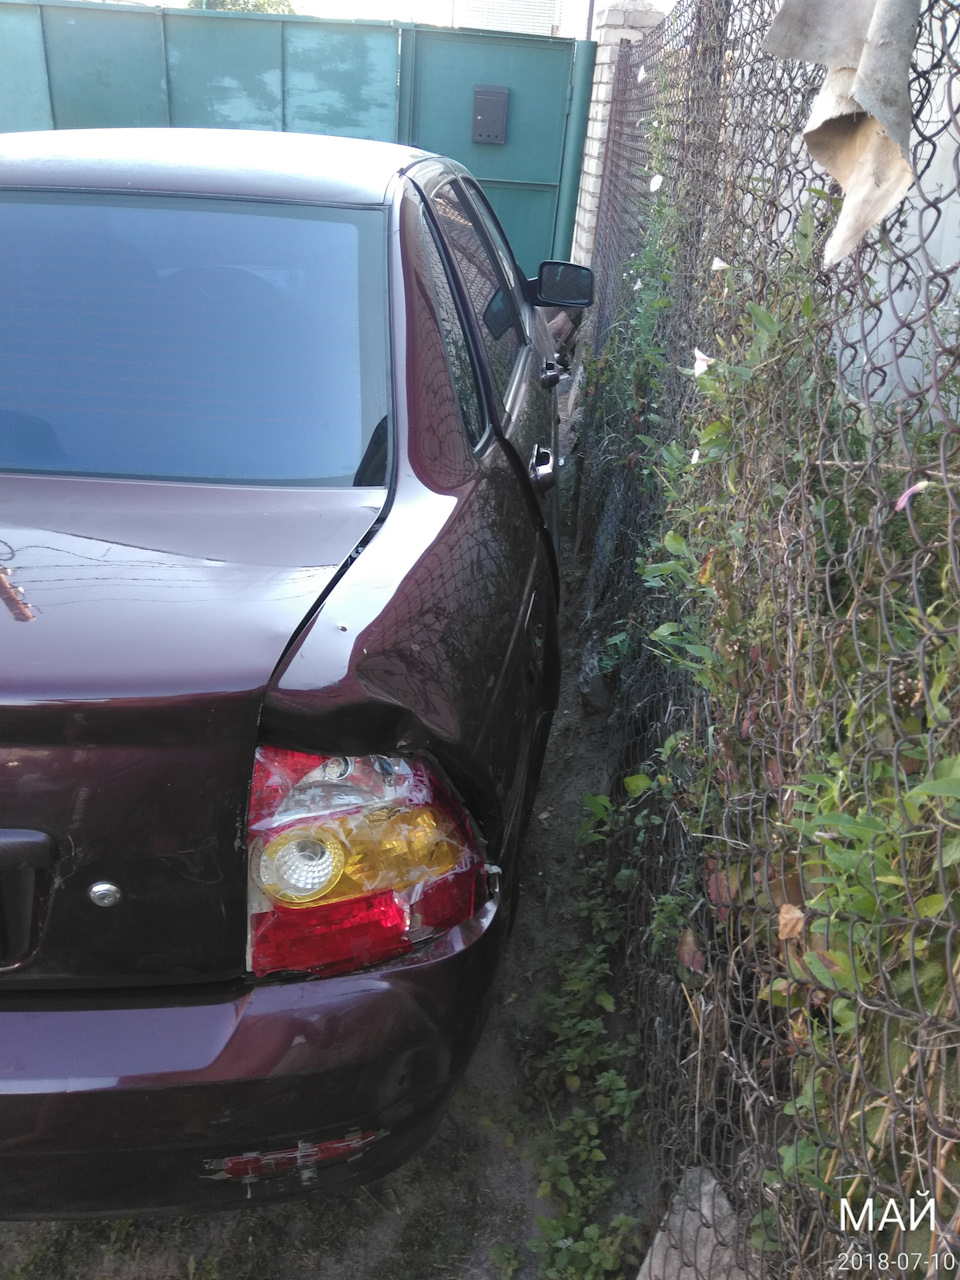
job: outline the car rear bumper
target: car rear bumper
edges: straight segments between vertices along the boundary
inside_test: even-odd
[[[378,970],[321,980],[263,985],[223,998],[198,998],[173,1005],[162,994],[152,1001],[67,1003],[62,993],[49,993],[49,1007],[8,997],[0,1005],[0,1218],[124,1214],[161,1209],[206,1210],[270,1201],[316,1190],[337,1190],[378,1177],[400,1164],[429,1136],[447,1094],[465,1067],[481,1029],[486,999],[502,939],[503,914],[491,900],[476,917],[417,954]]]

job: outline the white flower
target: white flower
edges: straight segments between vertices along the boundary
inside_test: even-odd
[[[633,291],[638,291],[642,286],[642,279],[637,279],[633,286]]]
[[[706,372],[710,365],[714,362],[714,358],[708,356],[696,346],[694,351],[695,361],[693,369],[694,376],[698,377]]]
[[[729,268],[729,264],[718,257],[714,257],[711,266],[711,271],[725,270]]]
[[[651,180],[649,186],[650,192],[653,193],[659,189],[664,180],[662,175],[655,175]]]
[[[930,484],[930,480],[924,480],[916,483],[907,488],[900,496],[897,501],[894,508],[896,512],[903,511],[907,505],[910,497],[924,490]]]

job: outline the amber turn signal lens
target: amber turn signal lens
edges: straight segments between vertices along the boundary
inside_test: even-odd
[[[462,858],[463,850],[452,823],[442,812],[431,806],[406,811],[391,816],[378,833],[378,843],[385,868],[393,872],[397,887],[442,875],[452,870]]]

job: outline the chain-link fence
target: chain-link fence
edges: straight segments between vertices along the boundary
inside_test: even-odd
[[[822,242],[836,218],[840,192],[809,160],[800,135],[817,86],[815,70],[761,52],[775,0],[684,0],[644,42],[622,46],[614,86],[594,263],[600,283],[583,418],[582,536],[589,537],[588,612],[600,669],[615,681],[621,791],[610,843],[622,870],[635,872],[629,940],[651,1148],[666,1192],[694,1165],[712,1169],[745,1222],[742,1265],[753,1274],[816,1278],[845,1274],[932,1276],[960,1268],[960,158],[960,4],[925,0],[911,76],[915,185],[901,208],[835,269],[822,269]]]

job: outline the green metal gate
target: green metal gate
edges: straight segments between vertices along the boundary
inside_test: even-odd
[[[469,166],[484,186],[528,272],[543,258],[570,254],[595,51],[594,43],[496,32],[464,31],[395,23],[345,22],[216,11],[130,7],[57,0],[42,4],[0,0],[0,130],[139,126],[227,127],[326,133],[408,143],[450,155]],[[507,89],[506,133],[503,143],[473,142],[474,88],[479,84]]]

